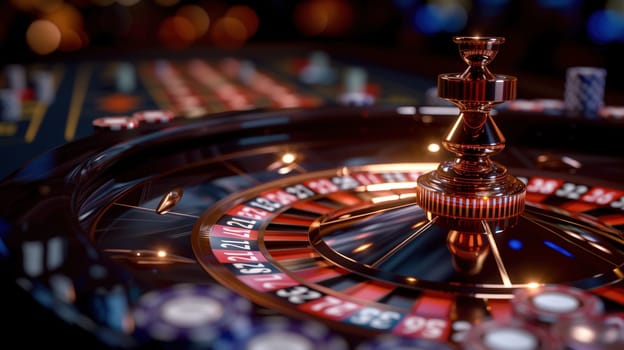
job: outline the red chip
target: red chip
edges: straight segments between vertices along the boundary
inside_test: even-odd
[[[599,115],[602,117],[606,118],[619,119],[624,119],[624,106],[603,106],[599,111]]]
[[[543,110],[543,105],[539,101],[520,99],[516,100],[510,101],[507,104],[507,108],[510,110],[520,111],[539,112]]]
[[[553,99],[539,99],[535,101],[538,102],[543,110],[563,111],[565,107],[563,100]]]
[[[619,349],[624,349],[624,326],[622,323],[621,315],[614,314],[613,316],[604,314],[602,317],[594,319],[578,319],[570,320],[553,325],[552,332],[557,338],[562,340],[566,349],[585,349],[589,350],[594,349],[614,350]]]
[[[139,124],[137,120],[131,117],[125,116],[116,116],[112,117],[103,117],[93,120],[92,125],[97,129],[114,131],[132,129],[136,128]]]
[[[143,111],[137,112],[133,114],[133,118],[139,123],[146,123],[150,124],[163,123],[167,123],[174,119],[174,115],[173,112],[166,110],[147,110]]]

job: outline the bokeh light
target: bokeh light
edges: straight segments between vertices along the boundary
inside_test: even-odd
[[[255,11],[251,8],[247,6],[241,5],[236,5],[238,6],[233,6],[228,9],[224,17],[230,17],[236,19],[245,26],[247,34],[246,36],[249,37],[253,36],[257,32],[259,25],[259,19]]]
[[[616,59],[624,42],[624,0],[545,0],[525,1],[499,0],[392,0],[388,2],[340,0],[299,0],[292,2],[265,2],[214,0],[6,0],[0,10],[0,44],[9,61],[26,60],[31,56],[94,50],[124,51],[200,47],[234,48],[264,41],[274,43],[285,41],[335,44],[341,42],[357,45],[377,45],[411,49],[418,47],[437,53],[448,53],[434,42],[446,36],[478,33],[503,35],[524,48],[508,58],[508,63],[521,65],[530,71],[555,72],[570,61],[615,66],[615,71],[622,71]],[[36,20],[44,20],[52,23],[61,34],[60,42],[41,43],[32,37],[38,26],[28,27]],[[532,57],[541,46],[549,47],[545,59]],[[556,46],[547,46],[548,39],[558,41]],[[583,47],[578,56],[571,52],[579,46]],[[25,39],[28,28],[30,41]]]
[[[213,43],[219,47],[227,47],[231,48],[243,46],[257,31],[259,26],[259,18],[255,10],[250,7],[242,5],[236,5],[228,8],[221,17],[217,18],[211,28],[210,37]]]
[[[462,31],[466,26],[468,19],[467,9],[460,3],[451,1],[438,1],[419,7],[414,13],[413,20],[413,24],[416,30],[425,34],[434,34],[442,32],[451,33],[456,33]]]
[[[505,11],[506,7],[510,5],[511,0],[477,0],[475,3],[475,7],[478,7],[482,14],[486,17],[496,17]]]
[[[197,37],[197,33],[194,25],[189,19],[183,16],[175,15],[163,20],[159,28],[158,35],[160,40],[163,45],[169,48],[179,49],[187,47],[191,45]]]
[[[329,36],[338,36],[347,34],[352,27],[354,15],[353,9],[349,3],[343,0],[309,0],[298,3],[293,14],[295,24],[301,33],[308,36],[316,36],[320,35]]]
[[[88,37],[84,29],[84,21],[80,12],[73,6],[69,4],[64,4],[54,10],[45,14],[42,18],[55,24],[59,29],[61,33],[61,39],[59,47],[59,50],[64,51],[75,51],[87,45],[88,41]]]
[[[220,17],[215,23],[212,29],[211,37],[215,45],[221,47],[239,47],[243,45],[248,36],[247,29],[243,23],[239,19],[231,17]]]
[[[177,15],[181,17],[185,18],[193,25],[195,32],[196,39],[206,34],[208,31],[210,24],[210,18],[206,12],[203,8],[197,5],[184,5],[177,11]]]
[[[28,28],[26,34],[26,41],[33,52],[41,55],[45,55],[53,52],[58,49],[61,41],[61,32],[57,25],[48,20],[34,20]]]
[[[587,24],[587,36],[594,42],[600,44],[605,44],[617,41],[624,42],[624,15],[623,13],[611,10],[600,10],[593,13],[589,18]]]

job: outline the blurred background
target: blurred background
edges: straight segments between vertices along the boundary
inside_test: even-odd
[[[403,70],[432,76],[460,66],[455,45],[450,41],[453,35],[493,35],[506,37],[507,41],[495,63],[494,73],[519,75],[526,83],[523,97],[557,97],[566,68],[570,66],[599,66],[607,69],[607,103],[617,104],[624,86],[621,81],[624,77],[624,0],[413,0],[265,0],[229,1],[217,0],[9,0],[0,4],[0,59],[2,64],[58,60],[62,61],[109,57],[114,58],[138,53],[155,52],[160,53],[201,48],[225,50],[258,45],[291,45],[324,47],[356,56],[361,55],[372,61]]]

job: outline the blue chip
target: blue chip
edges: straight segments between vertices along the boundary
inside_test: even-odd
[[[597,116],[600,109],[604,103],[604,98],[607,70],[597,67],[569,67],[566,72],[566,76],[564,94],[564,102],[565,108],[568,112],[586,117],[592,118]]]
[[[401,337],[389,334],[385,334],[359,344],[356,348],[356,350],[452,350],[456,348],[441,342],[422,339]]]
[[[267,349],[274,350],[288,349],[289,350],[313,350],[317,349],[332,350],[347,350],[349,347],[345,338],[338,334],[333,332],[323,324],[312,321],[302,321],[279,316],[273,316],[253,320],[253,324],[246,325],[239,323],[239,327],[233,328],[229,338],[222,337],[215,345],[215,349],[265,350]]]
[[[252,308],[251,303],[246,299],[218,285],[207,285],[179,284],[168,288],[150,292],[142,296],[134,310],[134,318],[137,336],[142,340],[169,343],[207,344],[214,342],[231,327],[235,327],[239,323],[248,324]]]

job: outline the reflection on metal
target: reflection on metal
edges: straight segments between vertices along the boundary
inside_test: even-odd
[[[130,208],[133,208],[139,210],[152,212],[156,210],[155,209],[137,206],[125,204],[117,202],[115,202],[114,205],[119,206]],[[198,216],[185,213],[175,212],[168,212],[169,215],[184,216],[182,217],[198,218],[196,217]]]
[[[196,260],[182,256],[169,254],[164,250],[148,250],[144,249],[140,250],[120,249],[106,249],[105,252],[109,254],[112,259],[121,260],[125,260],[138,265],[166,265],[178,263],[187,264],[195,264]]]
[[[432,153],[436,153],[440,151],[441,149],[440,145],[437,143],[432,143],[427,146],[427,150]]]
[[[523,212],[526,187],[524,183],[508,173],[507,169],[493,161],[491,157],[505,149],[505,138],[492,118],[491,110],[496,105],[516,98],[517,77],[492,74],[488,68],[505,39],[501,37],[476,37],[456,37],[452,40],[458,45],[460,55],[464,61],[468,65],[463,73],[452,73],[438,75],[438,96],[459,106],[460,114],[441,144],[457,158],[440,163],[436,170],[418,177],[418,204],[432,215],[440,215],[440,221],[447,219],[455,229],[462,231],[480,231],[480,221],[487,220],[495,233],[515,224],[518,216]]]
[[[549,170],[559,171],[563,171],[567,170],[572,171],[579,169],[583,166],[581,162],[571,157],[565,155],[561,156],[550,154],[541,154],[536,157],[536,163],[539,168]]]
[[[282,167],[281,167],[276,171],[280,174],[283,175],[285,175],[291,172],[296,168],[296,164],[290,164],[290,165]]]
[[[371,243],[366,243],[368,244],[364,244],[357,247],[352,251],[355,253],[359,253],[367,250],[373,246],[373,244]]]
[[[383,191],[397,189],[407,189],[414,188],[418,185],[417,184],[416,182],[397,182],[393,183],[373,184],[366,186],[366,191],[371,192]]]
[[[387,208],[380,208],[375,210],[367,211],[363,213],[357,214],[345,214],[335,219],[319,222],[321,221],[316,221],[311,224],[311,228],[317,228],[325,226],[342,225],[350,225],[356,222],[361,220],[365,220],[370,217],[374,217],[387,211],[391,211],[404,206],[410,206],[414,203],[405,203],[398,206],[394,206]]]
[[[300,167],[299,162],[301,158],[298,154],[291,151],[286,151],[280,155],[279,155],[278,159],[267,166],[267,171],[277,171],[281,175],[285,175],[290,173],[295,170],[299,170],[301,171]]]
[[[472,232],[462,232],[454,230],[450,230],[447,237],[447,245],[452,255],[453,266],[456,270],[469,275],[475,275],[481,272],[485,260],[489,253],[490,248],[484,234],[480,232],[476,233]]]
[[[459,107],[451,106],[420,106],[418,111],[421,115],[436,116],[440,116],[457,115],[460,111]],[[402,114],[407,114],[405,113],[399,113]]]
[[[374,203],[378,203],[396,200],[400,198],[401,197],[397,194],[393,194],[395,195],[382,196],[373,198],[372,201]]]
[[[384,202],[400,200],[401,199],[414,198],[416,197],[416,193],[402,193],[398,194],[394,194],[385,196],[380,196],[372,198],[371,201],[372,203],[376,204]],[[396,186],[389,189],[393,189],[406,188],[408,189],[412,188],[411,186],[403,187]]]
[[[297,158],[295,154],[290,152],[286,152],[286,153],[282,155],[281,159],[283,163],[287,164],[291,164],[294,163]]]
[[[460,218],[452,220],[425,210],[412,198],[387,200],[394,196],[393,189],[400,193],[403,185],[399,181],[388,188],[381,186],[362,186],[349,189],[354,193],[366,192],[366,200],[358,205],[342,207],[325,213],[309,225],[308,234],[313,248],[325,259],[335,265],[367,278],[386,282],[410,289],[424,288],[492,299],[510,299],[515,290],[548,284],[566,284],[585,288],[604,285],[621,280],[623,274],[619,267],[624,265],[624,255],[620,248],[624,241],[620,231],[587,215],[573,214],[560,208],[531,202],[519,216],[515,217],[513,225],[501,225],[499,220],[473,219],[468,224]],[[575,264],[574,268],[562,269],[563,264],[571,263],[570,256],[555,253],[545,242],[551,242],[575,255],[574,260],[591,263]],[[388,168],[367,166],[369,173],[391,173]],[[355,174],[357,168],[341,169],[341,173]],[[311,174],[311,179],[327,175]],[[402,182],[412,184],[405,178]],[[415,193],[407,188],[406,193]]]
[[[378,266],[391,257],[399,251],[410,242],[421,235],[422,233],[426,231],[435,223],[437,218],[434,218],[423,225],[422,225],[404,240],[394,247],[375,262],[370,266],[374,266],[372,267]]]
[[[490,249],[491,249],[497,266],[499,271],[500,276],[504,286],[508,287],[512,286],[511,279],[510,281],[509,275],[502,260],[502,258],[494,237],[493,230],[491,229],[486,221],[482,221],[483,226],[490,244]]]
[[[181,188],[175,188],[166,194],[161,200],[158,205],[155,212],[161,215],[167,214],[182,198],[183,192]]]
[[[398,106],[396,110],[397,113],[401,115],[416,115],[417,111],[416,107],[414,106]]]

